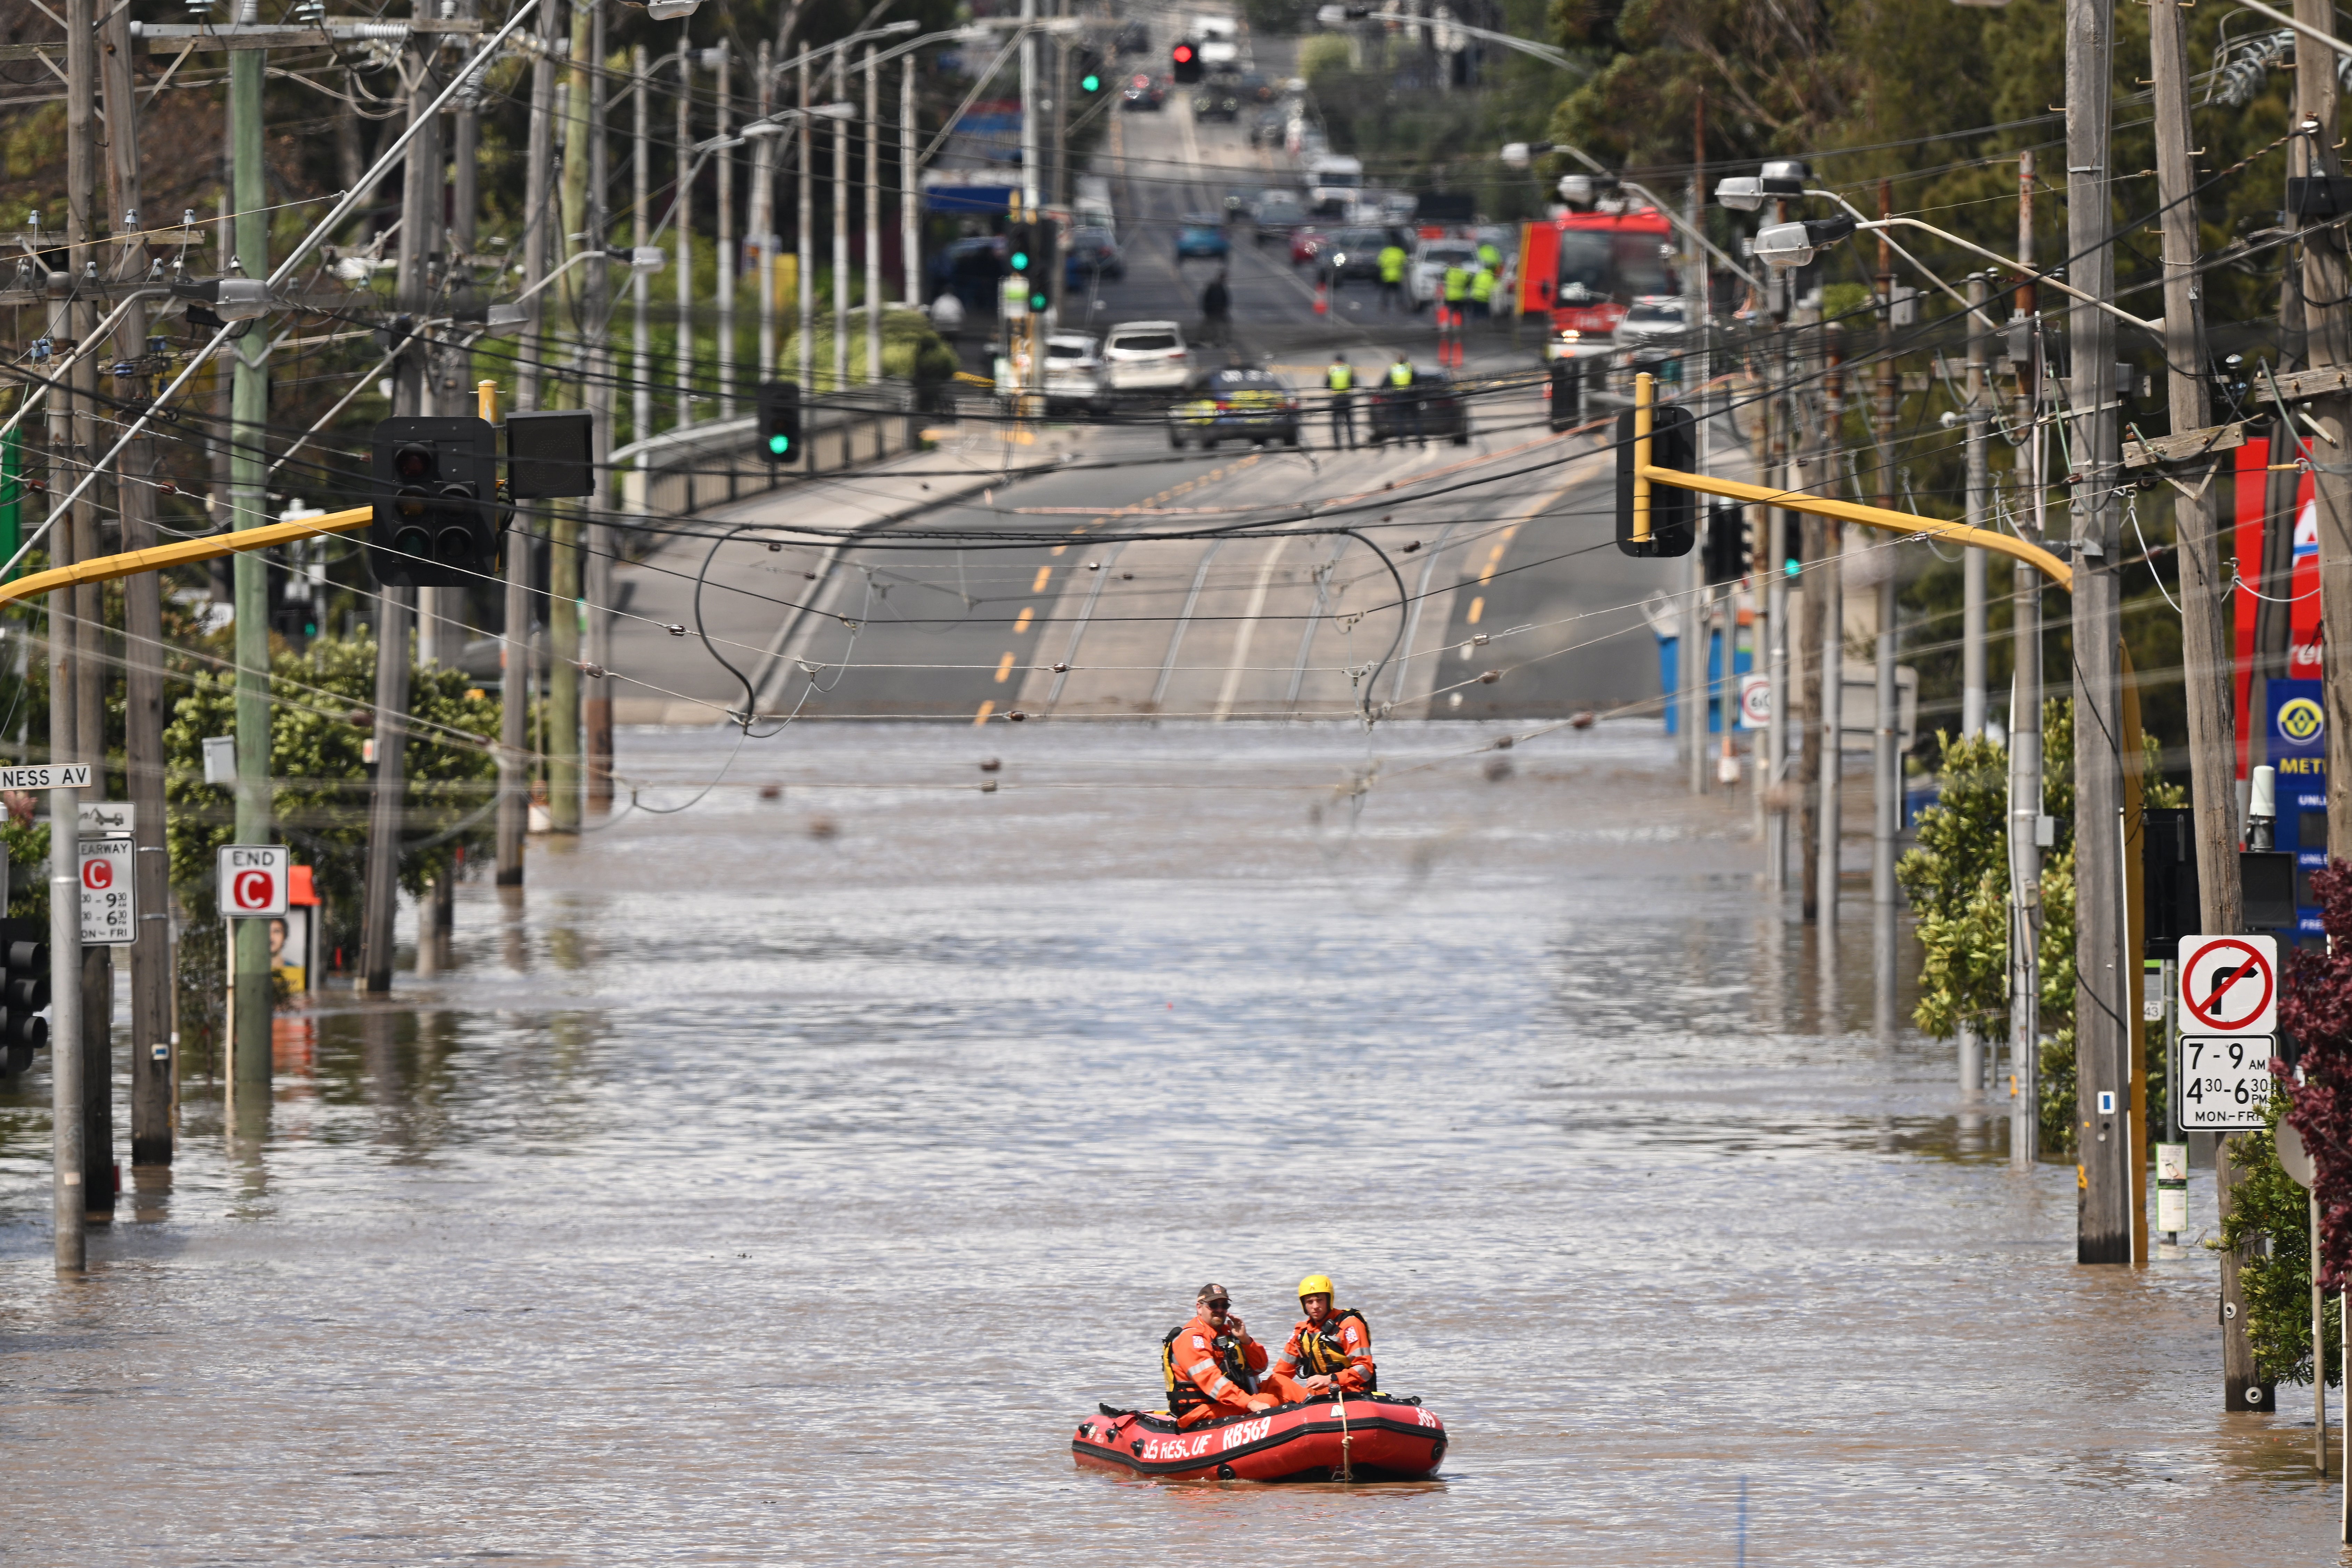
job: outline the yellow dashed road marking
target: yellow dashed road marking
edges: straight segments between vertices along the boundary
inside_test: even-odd
[[[985,700],[980,705],[973,721],[975,727],[984,725],[994,710],[995,704],[993,700]]]
[[[1004,683],[1008,679],[1015,659],[1015,654],[1008,651],[1003,656],[995,675],[996,683]]]
[[[1032,593],[1043,593],[1049,584],[1053,569],[1049,564],[1039,568],[1033,584]]]
[[[1030,607],[1025,606],[1019,612],[1013,628],[1013,634],[1018,635],[1025,632],[1034,618],[1034,610]]]
[[[1470,625],[1477,625],[1483,614],[1484,600],[1482,595],[1473,599],[1466,616],[1466,623]]]

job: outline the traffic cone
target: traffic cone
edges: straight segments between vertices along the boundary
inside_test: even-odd
[[[1328,312],[1328,279],[1318,279],[1315,294],[1314,306],[1315,312],[1319,316],[1327,316]]]

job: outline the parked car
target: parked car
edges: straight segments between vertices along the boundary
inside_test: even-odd
[[[1231,368],[1205,372],[1194,378],[1167,413],[1171,447],[1181,451],[1188,444],[1213,450],[1223,440],[1238,439],[1265,443],[1279,440],[1295,448],[1300,440],[1301,404],[1293,390],[1275,374],[1262,369]]]
[[[1303,223],[1291,231],[1289,248],[1290,260],[1295,267],[1316,261],[1329,240],[1329,237],[1322,228]]]
[[[1108,413],[1112,389],[1108,368],[1099,340],[1087,334],[1055,333],[1047,337],[1043,387],[1049,413],[1077,406],[1097,414]]]
[[[1389,440],[1449,438],[1456,445],[1466,445],[1469,439],[1468,409],[1460,390],[1442,370],[1415,367],[1413,384],[1402,388],[1391,385],[1382,371],[1370,397],[1369,431],[1370,441],[1379,445]]]
[[[1224,260],[1230,257],[1231,244],[1221,219],[1211,214],[1191,213],[1183,216],[1176,243],[1177,260],[1202,258]]]
[[[1675,296],[1643,296],[1636,298],[1613,330],[1612,343],[1614,350],[1630,355],[1655,346],[1671,348],[1691,329],[1687,301]]]
[[[1122,110],[1129,111],[1159,111],[1164,104],[1165,90],[1150,77],[1139,74],[1131,79],[1122,93]]]
[[[1192,368],[1180,324],[1171,321],[1139,321],[1115,324],[1106,335],[1103,353],[1112,390],[1118,394],[1178,390],[1185,384]]]
[[[1378,255],[1391,240],[1391,231],[1375,228],[1359,228],[1338,231],[1320,255],[1321,270],[1335,288],[1349,281],[1377,280],[1379,277]]]
[[[1108,228],[1082,227],[1072,231],[1066,245],[1065,262],[1066,286],[1074,290],[1084,289],[1090,279],[1124,279],[1125,268],[1117,241]]]
[[[1426,309],[1442,297],[1444,275],[1449,267],[1459,266],[1475,269],[1477,262],[1476,246],[1474,240],[1457,236],[1423,240],[1414,249],[1407,272],[1407,289],[1414,310]]]

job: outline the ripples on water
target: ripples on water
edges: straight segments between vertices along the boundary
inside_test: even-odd
[[[457,973],[399,984],[392,1008],[330,1000],[285,1047],[266,1131],[226,1138],[217,1089],[188,1085],[180,1165],[93,1240],[90,1281],[61,1291],[47,1275],[46,1075],[0,1097],[0,1488],[24,1560],[58,1563],[806,1562],[1729,1563],[1738,1478],[1748,1478],[1751,1563],[2165,1563],[2329,1561],[2334,1500],[2309,1478],[2308,1392],[2283,1394],[2286,1417],[2221,1416],[2213,1267],[2202,1257],[2134,1272],[2073,1266],[2073,1182],[2056,1166],[2021,1181],[1956,1128],[1948,1047],[1870,1033],[1868,921],[1847,921],[1845,977],[1824,999],[1809,936],[1764,918],[1743,811],[1683,798],[1654,740],[1562,732],[1517,748],[1510,778],[1484,778],[1473,725],[1382,730],[805,728],[751,750],[706,805],[533,852],[528,908],[510,919],[487,887],[461,897]],[[1373,1489],[1174,1488],[1074,1471],[1066,1440],[1081,1414],[1155,1393],[1158,1339],[1214,1277],[1261,1336],[1279,1342],[1304,1272],[1329,1271],[1373,1324],[1385,1387],[1423,1394],[1454,1431],[1442,1486]],[[624,766],[656,781],[707,777],[723,737],[625,736]],[[999,794],[976,792],[983,755],[1005,758]]]

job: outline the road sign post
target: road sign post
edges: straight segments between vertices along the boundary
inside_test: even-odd
[[[136,940],[138,930],[135,893],[135,841],[129,833],[95,836],[83,835],[79,845],[80,877],[80,933],[84,945],[129,945]]]

